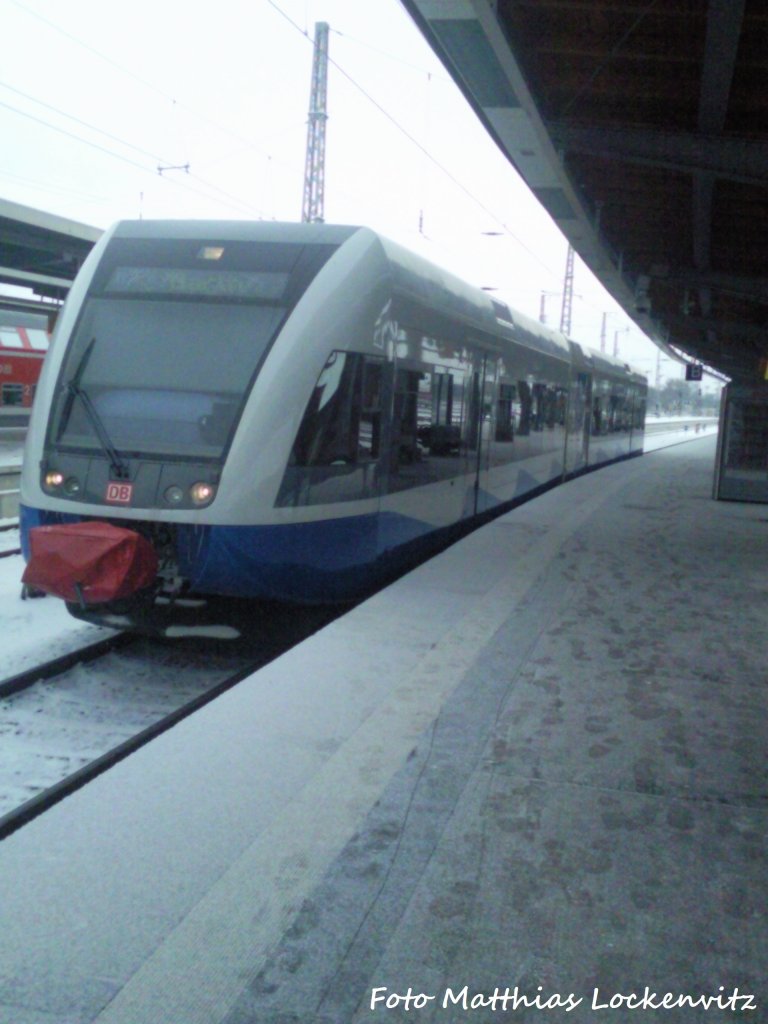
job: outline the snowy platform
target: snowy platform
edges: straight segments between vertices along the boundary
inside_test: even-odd
[[[768,622],[765,507],[710,500],[715,438],[708,437],[609,468],[565,485],[499,519],[332,624],[0,844],[0,1024],[263,1024],[494,1020],[625,1021],[636,1007],[643,1019],[693,1023],[740,1015],[757,1020],[768,1014],[766,888],[766,683],[764,653]]]

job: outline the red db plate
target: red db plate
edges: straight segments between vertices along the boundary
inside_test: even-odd
[[[105,494],[105,501],[109,503],[120,504],[130,504],[132,499],[133,484],[129,483],[123,483],[109,482]]]

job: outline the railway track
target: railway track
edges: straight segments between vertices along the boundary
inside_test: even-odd
[[[39,682],[56,677],[78,664],[85,664],[135,641],[135,636],[121,633],[95,642],[42,663],[32,668],[15,674],[0,680],[0,700],[22,691]]]
[[[0,682],[0,836],[1,840],[234,685],[333,618],[334,612],[314,610],[298,618],[296,610],[267,609],[249,641],[235,644],[188,641],[178,644],[119,634]]]
[[[0,558],[21,554],[19,544],[19,527],[18,520],[8,520],[0,523]]]

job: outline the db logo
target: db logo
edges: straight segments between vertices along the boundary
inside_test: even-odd
[[[132,495],[133,485],[129,483],[118,483],[110,482],[107,486],[105,497],[106,502],[112,503],[127,504],[131,503]]]

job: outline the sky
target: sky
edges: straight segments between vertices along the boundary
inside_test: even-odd
[[[548,325],[559,327],[567,242],[486,133],[398,0],[218,0],[217,4],[193,5],[186,0],[133,0],[131,5],[105,0],[0,0],[3,52],[0,82],[0,197],[103,229],[120,219],[183,218],[300,220],[301,214],[314,30],[320,20],[330,25],[325,192],[325,222],[368,225],[537,319],[543,294]],[[577,258],[571,336],[590,347],[598,349],[604,312],[607,346],[656,381],[657,351]],[[661,379],[682,377],[682,366],[662,355]]]

